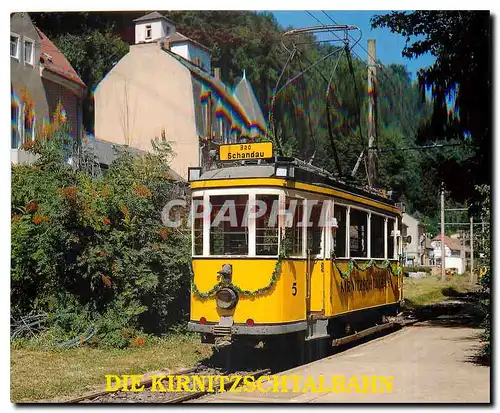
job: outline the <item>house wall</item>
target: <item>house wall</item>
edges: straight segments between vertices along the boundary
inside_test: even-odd
[[[33,103],[35,115],[38,121],[42,118],[48,119],[49,112],[44,89],[40,75],[40,68],[39,63],[40,59],[41,45],[40,39],[27,13],[13,13],[11,17],[11,32],[20,36],[19,45],[19,59],[10,58],[10,64],[11,86],[12,99],[15,104],[21,103],[21,99],[25,97]],[[23,42],[25,38],[35,41],[33,61],[33,65],[25,64],[23,60]]]
[[[170,36],[175,31],[175,27],[165,21],[147,21],[145,22],[136,22],[135,29],[135,43],[147,42],[151,42],[163,37],[167,36],[167,30]],[[151,24],[152,34],[151,39],[146,39],[146,26]]]
[[[121,59],[99,84],[95,91],[95,130],[96,138],[129,146],[146,151],[151,150],[151,140],[161,135],[163,129],[166,133],[166,139],[171,142],[172,148],[176,155],[170,165],[173,170],[185,178],[189,167],[199,166],[199,143],[196,129],[192,79],[189,70],[165,52],[155,43],[132,45],[129,53]]]
[[[184,58],[192,63],[196,62],[195,61],[195,57],[199,59],[203,66],[203,68],[206,72],[210,73],[211,69],[211,59],[209,54],[202,49],[196,46],[189,42],[179,42],[171,45],[170,50],[175,53]]]
[[[406,227],[406,234],[402,235],[411,235],[412,239],[411,243],[407,244],[406,249],[407,256],[413,256],[415,264],[417,264],[420,262],[419,241],[419,221],[407,214],[403,214],[402,222]]]
[[[201,62],[205,71],[209,73],[211,72],[211,60],[210,56],[207,52],[200,48],[192,44],[188,44],[189,54],[189,61],[194,62],[196,58],[200,59]]]
[[[180,56],[187,60],[191,61],[189,53],[189,48],[187,43],[176,43],[171,45],[170,50]]]

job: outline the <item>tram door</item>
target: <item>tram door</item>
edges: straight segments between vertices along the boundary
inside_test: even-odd
[[[324,287],[325,267],[324,256],[326,248],[324,246],[326,245],[325,240],[326,231],[323,231],[323,227],[320,221],[320,216],[323,202],[319,202],[312,206],[312,210],[310,216],[310,223],[307,229],[307,262],[306,266],[307,270],[306,275],[306,308],[307,316],[313,315],[324,315]]]

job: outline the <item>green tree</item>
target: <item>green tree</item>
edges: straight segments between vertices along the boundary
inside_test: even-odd
[[[98,84],[113,67],[129,50],[129,46],[109,28],[101,31],[97,30],[91,30],[78,34],[61,34],[53,39],[55,44],[65,56],[87,86],[87,93],[84,101],[83,120],[84,127],[92,133],[94,129],[94,116],[93,93]]]
[[[415,58],[429,52],[437,59],[432,66],[420,70],[418,76],[422,91],[431,90],[433,102],[432,116],[419,131],[419,141],[424,142],[441,139],[462,141],[469,146],[462,152],[456,151],[457,156],[448,158],[437,167],[439,179],[444,179],[455,198],[464,200],[475,196],[475,185],[490,183],[491,158],[491,19],[488,11],[416,11],[412,12],[393,12],[372,18],[372,27],[385,27],[406,37],[406,46],[402,53],[406,57]],[[452,108],[447,107],[451,100]],[[467,180],[462,179],[466,173]]]

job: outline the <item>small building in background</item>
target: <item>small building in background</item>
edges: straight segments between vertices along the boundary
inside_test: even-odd
[[[425,250],[422,244],[424,233],[423,227],[420,225],[420,221],[414,217],[404,212],[402,219],[403,254],[405,261],[405,265],[411,266],[420,265],[424,265],[424,254]]]
[[[445,247],[445,268],[455,270],[459,274],[465,273],[466,267],[466,251],[467,247],[459,240],[445,235],[443,239]],[[433,249],[433,257],[436,265],[440,266],[442,254],[441,247],[441,234],[438,234],[431,242]]]
[[[70,126],[70,133],[73,139],[80,140],[83,134],[82,121],[82,100],[85,94],[86,86],[61,52],[42,31],[35,27],[27,13],[12,13],[10,20],[10,62],[11,84],[11,159],[12,163],[30,162],[34,159],[32,155],[22,149],[22,145],[35,140],[38,133],[46,122],[52,121],[52,117],[58,104],[62,105],[64,117]]]
[[[208,49],[198,42],[183,35],[177,31],[174,23],[155,11],[135,20],[135,44],[130,46],[130,50],[99,83],[95,91],[95,137],[101,140],[130,146],[145,151],[151,150],[151,140],[162,140],[170,143],[175,155],[170,167],[185,178],[189,167],[201,167],[208,170],[212,165],[218,145],[225,143],[251,142],[266,135],[266,122],[248,79],[244,76],[234,91],[222,82],[219,68],[212,68]]]

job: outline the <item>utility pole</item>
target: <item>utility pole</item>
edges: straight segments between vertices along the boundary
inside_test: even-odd
[[[474,282],[474,274],[473,272],[474,268],[474,261],[473,234],[473,218],[471,215],[470,220],[470,281],[472,285]]]
[[[446,280],[445,271],[445,247],[444,238],[445,234],[444,203],[444,184],[442,181],[441,186],[441,280],[444,281]]]
[[[376,187],[378,184],[378,159],[375,147],[376,147],[376,134],[377,130],[376,123],[376,98],[377,90],[376,67],[376,46],[375,39],[368,39],[368,58],[367,56],[368,64],[368,93],[369,97],[368,118],[368,134],[369,138],[368,145],[368,171],[369,183],[372,187]]]

